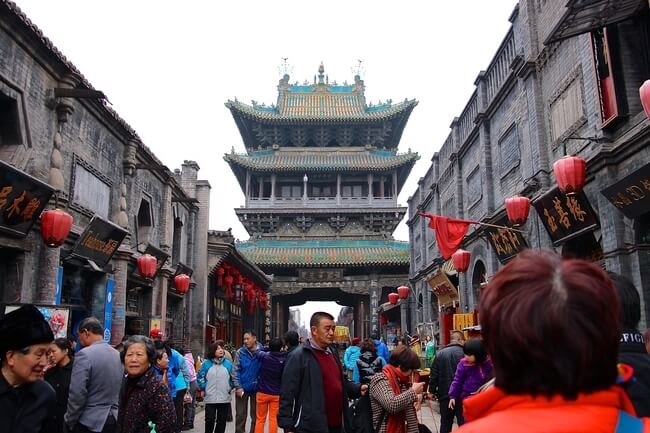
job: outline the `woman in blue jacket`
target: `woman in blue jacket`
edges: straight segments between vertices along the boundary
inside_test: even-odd
[[[225,358],[225,350],[222,344],[213,343],[210,347],[205,360],[197,376],[197,380],[199,387],[204,394],[205,412],[205,433],[224,433],[226,425],[228,412],[231,410],[231,392],[233,388],[231,380],[232,362]]]

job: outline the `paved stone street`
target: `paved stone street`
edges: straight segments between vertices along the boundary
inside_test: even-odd
[[[436,433],[439,431],[440,421],[439,409],[436,401],[426,401],[418,414],[418,419],[430,429],[432,433]],[[202,403],[201,403],[199,408],[197,408],[197,413],[195,418],[194,429],[189,431],[192,433],[204,433],[204,413]],[[234,433],[234,422],[229,422],[226,426],[226,433]],[[268,424],[265,429],[265,433],[268,433]],[[233,417],[234,415],[234,401],[233,403]],[[247,426],[247,432],[248,430],[248,424]]]

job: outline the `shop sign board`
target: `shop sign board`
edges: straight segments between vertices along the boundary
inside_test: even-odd
[[[568,240],[598,227],[598,219],[585,194],[581,192],[574,195],[565,195],[556,187],[545,194],[534,202],[534,206],[553,243],[554,247],[560,245]]]
[[[39,218],[54,191],[49,185],[11,166],[0,160],[0,231],[11,235],[23,237],[27,235],[35,221]]]
[[[112,316],[113,294],[114,294],[115,280],[109,277],[106,281],[106,295],[105,299],[104,320],[104,332],[103,337],[106,342],[110,342],[111,338]]]
[[[486,226],[484,227],[489,241],[501,264],[505,264],[509,260],[528,247],[528,244],[521,231],[512,229],[491,227]],[[506,226],[506,220],[504,219],[495,224]]]
[[[91,220],[86,228],[79,237],[73,249],[72,253],[76,255],[93,261],[100,267],[104,267],[110,260],[121,244],[127,233],[124,229],[96,215]]]
[[[650,162],[638,170],[612,185],[602,190],[601,193],[618,209],[627,217],[632,219],[642,215],[650,211]]]

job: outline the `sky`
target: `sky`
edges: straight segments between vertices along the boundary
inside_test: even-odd
[[[362,60],[367,101],[416,99],[420,102],[413,112],[401,139],[400,152],[415,151],[421,155],[398,198],[403,207],[430,165],[431,157],[446,139],[453,118],[459,116],[474,90],[474,81],[480,71],[486,69],[511,25],[508,20],[517,1],[511,0],[396,1],[392,0],[332,0],[327,2],[258,0],[222,1],[194,0],[172,2],[167,0],[13,0],[95,87],[105,93],[117,113],[131,125],[149,148],[172,170],[187,160],[196,160],[201,168],[198,177],[211,183],[210,229],[231,230],[240,241],[249,238],[232,209],[244,205],[243,192],[222,155],[231,151],[245,152],[241,137],[225,102],[235,98],[245,102],[275,103],[283,58],[292,67],[290,82],[312,80],[322,60],[330,81],[353,81],[353,68]],[[397,240],[408,240],[408,229],[403,221],[394,234]],[[312,315],[308,304],[301,308],[305,317]]]

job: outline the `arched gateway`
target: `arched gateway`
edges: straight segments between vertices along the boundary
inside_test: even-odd
[[[246,154],[231,153],[224,155],[245,194],[245,205],[235,211],[250,235],[250,240],[237,244],[238,251],[267,274],[273,274],[271,290],[271,326],[273,335],[281,335],[287,328],[290,307],[311,300],[331,300],[354,308],[353,336],[367,336],[370,330],[379,326],[378,309],[395,287],[408,283],[409,257],[408,243],[395,241],[391,235],[407,210],[397,205],[397,196],[419,155],[411,152],[398,154],[397,147],[410,113],[417,104],[415,100],[367,105],[364,83],[357,74],[352,84],[329,82],[322,64],[312,83],[290,84],[288,74],[279,81],[277,104],[268,106],[254,102],[250,105],[235,100],[226,102],[239,129],[246,148]],[[408,305],[404,303],[402,317],[403,323]]]

